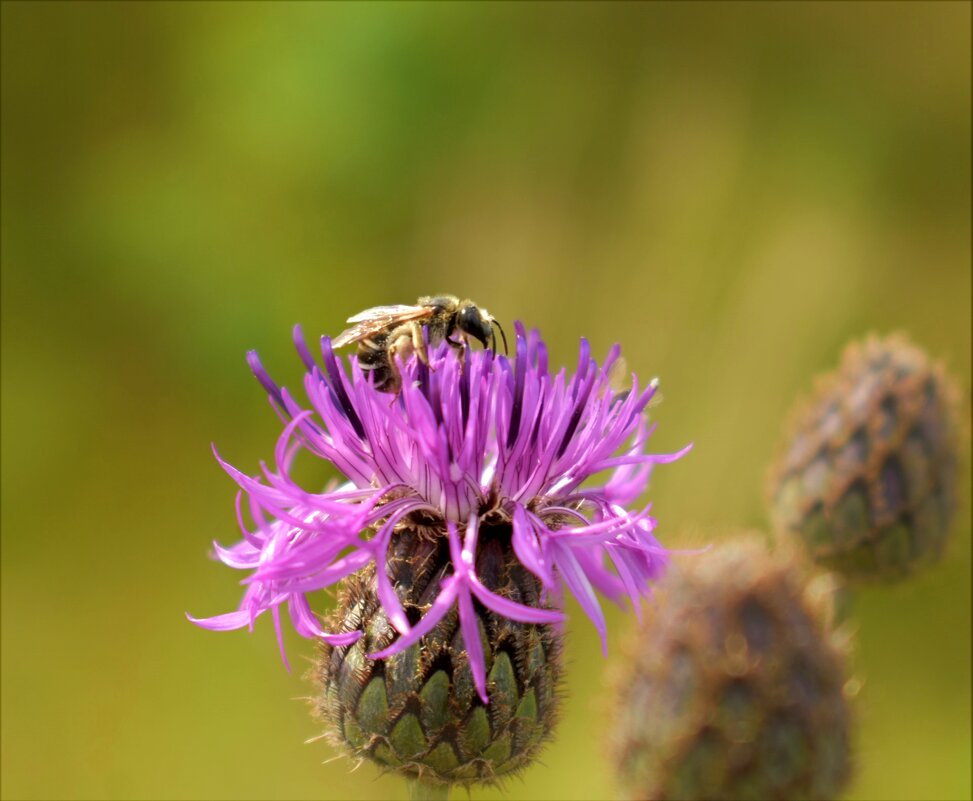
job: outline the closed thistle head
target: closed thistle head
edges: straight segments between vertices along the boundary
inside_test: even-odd
[[[463,626],[461,609],[451,609],[419,640],[404,650],[375,661],[367,655],[387,649],[397,638],[376,591],[374,564],[347,579],[339,595],[339,605],[330,622],[334,630],[364,629],[364,637],[348,647],[324,645],[314,675],[317,684],[316,707],[335,745],[429,783],[458,784],[489,782],[525,767],[550,736],[556,719],[561,672],[561,635],[554,626],[519,623],[474,601],[473,626]],[[404,527],[393,534],[385,564],[392,585],[401,588],[400,597],[410,623],[416,626],[439,592],[451,564],[448,539]],[[545,607],[541,582],[520,564],[512,550],[510,525],[480,526],[475,569],[484,587],[499,597],[540,609]],[[476,638],[482,656],[489,704],[479,697],[466,637]]]
[[[308,370],[304,384],[311,408],[305,409],[272,381],[253,353],[249,363],[286,423],[275,452],[275,469],[262,465],[263,476],[252,478],[219,460],[247,497],[254,527],[241,522],[244,539],[229,549],[216,545],[216,555],[229,566],[251,571],[239,610],[194,622],[218,630],[245,627],[269,609],[279,632],[282,605],[299,633],[321,641],[315,708],[335,742],[350,753],[429,784],[489,782],[527,765],[552,730],[556,716],[561,665],[563,587],[571,591],[605,640],[605,620],[595,590],[616,601],[637,600],[663,571],[667,556],[653,535],[657,523],[645,510],[626,509],[644,490],[653,464],[678,458],[645,453],[650,430],[643,414],[656,386],[635,386],[623,400],[614,397],[608,376],[619,349],[599,368],[583,341],[576,374],[549,373],[545,348],[538,335],[519,326],[515,359],[480,350],[461,357],[446,343],[429,349],[430,367],[413,357],[402,364],[402,391],[393,401],[369,382],[356,362],[345,369],[322,338],[323,367],[313,359],[297,328],[294,339]],[[298,487],[290,472],[300,449],[333,463],[348,481],[321,494]],[[310,609],[309,594],[339,584],[339,606],[324,626]],[[608,472],[605,483],[588,484],[592,475]]]
[[[704,800],[835,798],[849,776],[849,708],[843,692],[846,682],[844,645],[830,630],[831,612],[828,593],[821,594],[822,576],[808,584],[806,569],[794,553],[771,555],[757,539],[742,539],[725,544],[702,556],[689,558],[669,571],[649,607],[647,619],[630,644],[628,661],[617,679],[611,750],[621,782],[630,798]]]
[[[956,387],[941,365],[932,363],[927,354],[900,335],[881,339],[874,335],[845,349],[839,369],[818,379],[814,398],[795,407],[769,482],[770,506],[777,532],[800,538],[820,564],[854,579],[898,578],[941,556],[955,511],[960,436]]]

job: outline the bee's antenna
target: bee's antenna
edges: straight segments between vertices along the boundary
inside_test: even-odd
[[[491,324],[497,327],[500,331],[502,339],[504,346],[504,351],[506,355],[508,352],[508,347],[507,342],[504,331],[502,327],[496,319],[491,318]],[[493,350],[496,351],[496,332],[494,331],[492,335],[493,339]]]

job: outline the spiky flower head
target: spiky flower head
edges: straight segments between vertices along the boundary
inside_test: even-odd
[[[863,342],[854,342],[845,349],[839,369],[819,378],[813,398],[794,407],[769,484],[772,516],[778,533],[800,537],[818,562],[853,579],[898,578],[941,556],[954,513],[958,465],[957,389],[941,364],[933,364],[927,354],[900,334],[882,338],[872,335]]]
[[[637,600],[663,571],[667,555],[653,534],[656,524],[647,507],[633,512],[627,508],[645,490],[652,465],[680,457],[645,452],[650,430],[643,413],[656,388],[654,382],[616,395],[609,374],[619,352],[617,345],[600,368],[583,340],[575,374],[549,372],[544,342],[518,324],[516,357],[512,360],[488,350],[460,354],[445,344],[429,349],[430,366],[414,358],[401,363],[402,389],[398,397],[377,390],[354,359],[346,369],[322,337],[322,364],[315,362],[297,327],[294,341],[307,369],[303,384],[310,409],[272,381],[253,352],[248,362],[286,424],[276,446],[274,467],[261,463],[261,476],[248,476],[216,456],[240,488],[236,503],[243,540],[228,548],[215,544],[216,557],[231,567],[250,571],[239,610],[193,622],[215,631],[247,627],[269,609],[281,643],[280,610],[284,605],[297,632],[326,644],[317,678],[322,686],[320,708],[353,752],[433,781],[485,780],[521,766],[553,724],[559,664],[562,587],[569,589],[606,641],[605,619],[595,591],[615,601]],[[305,490],[292,478],[291,467],[300,450],[336,465],[348,482],[323,492]],[[326,631],[311,610],[309,595],[345,579],[338,609]],[[254,525],[242,519],[243,495]],[[601,472],[608,474],[604,483],[586,483]]]
[[[826,575],[811,580],[798,551],[771,554],[757,537],[743,537],[682,561],[660,582],[644,623],[630,642],[627,662],[616,678],[611,751],[621,783],[630,798],[704,800],[835,798],[849,777],[849,711],[846,693],[845,640],[832,630],[831,586]]]

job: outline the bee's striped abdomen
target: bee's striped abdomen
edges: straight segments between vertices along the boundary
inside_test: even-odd
[[[395,392],[398,387],[397,377],[391,367],[387,347],[387,335],[380,335],[359,341],[357,351],[357,359],[360,366],[365,373],[370,376],[376,389],[386,392]]]

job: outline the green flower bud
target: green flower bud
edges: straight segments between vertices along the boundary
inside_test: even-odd
[[[795,407],[780,456],[771,472],[769,494],[775,529],[786,536],[795,535],[802,539],[817,563],[855,579],[898,578],[941,556],[955,508],[959,438],[956,411],[957,391],[940,364],[932,364],[925,353],[900,335],[881,339],[873,335],[864,342],[847,346],[839,370],[819,378],[814,399]]]
[[[364,630],[365,636],[347,648],[323,645],[314,676],[317,686],[316,711],[327,724],[330,741],[355,759],[366,759],[429,785],[491,783],[528,765],[551,734],[557,715],[561,669],[561,634],[554,626],[517,623],[476,604],[481,640],[486,662],[489,703],[485,705],[477,695],[455,607],[420,641],[403,652],[375,661],[366,656],[387,647],[396,637],[376,592],[375,569],[373,563],[344,582],[330,627],[334,631]],[[413,626],[435,597],[440,582],[451,563],[446,537],[401,529],[393,537],[385,567]],[[540,607],[540,583],[519,563],[510,544],[510,533],[493,537],[483,528],[476,569],[486,588],[516,602]]]
[[[743,539],[690,558],[671,568],[648,611],[647,619],[629,646],[629,658],[617,679],[612,726],[612,754],[621,782],[631,798],[644,799],[826,799],[835,797],[849,778],[849,708],[843,691],[846,681],[844,648],[831,632],[830,592],[825,578],[808,583],[802,562],[793,555],[771,555],[759,541]]]

